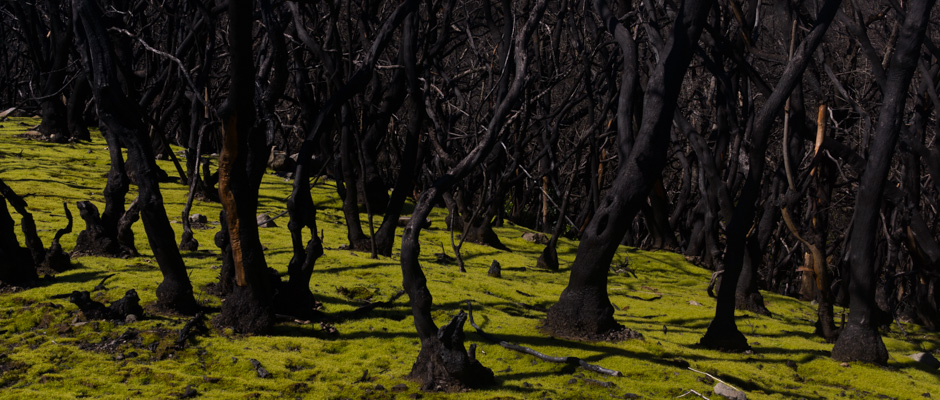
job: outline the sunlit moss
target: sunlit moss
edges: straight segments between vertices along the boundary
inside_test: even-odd
[[[570,399],[626,397],[674,398],[692,389],[713,398],[711,378],[683,367],[685,363],[744,389],[752,399],[871,397],[920,398],[923,393],[940,396],[940,379],[905,356],[918,351],[937,352],[938,334],[906,325],[906,337],[895,326],[884,338],[891,355],[888,368],[857,364],[844,367],[829,358],[831,345],[812,335],[815,310],[808,303],[764,293],[773,318],[741,313],[737,324],[755,350],[752,354],[724,354],[696,346],[714,313],[715,301],[704,292],[711,272],[693,266],[677,254],[622,248],[615,257],[608,290],[619,322],[644,334],[645,339],[615,343],[582,343],[547,337],[537,329],[564,287],[578,243],[562,238],[558,246],[560,273],[534,269],[541,248],[520,238],[524,230],[510,224],[495,229],[510,252],[465,242],[461,251],[469,272],[459,274],[456,265],[437,265],[434,253],[454,254],[443,221],[446,211],[434,210],[431,227],[421,232],[421,260],[434,300],[433,316],[441,326],[471,301],[476,322],[489,333],[551,355],[572,355],[623,373],[618,379],[563,365],[546,363],[488,342],[466,327],[468,343],[477,344],[476,358],[496,372],[497,387],[457,394],[422,393],[423,398],[520,399],[535,398]],[[213,329],[177,346],[177,333],[187,321],[184,317],[155,315],[133,323],[85,321],[63,296],[74,290],[91,290],[107,277],[92,298],[107,304],[134,287],[145,306],[156,301],[154,291],[162,279],[140,222],[134,226],[140,258],[78,257],[74,269],[58,274],[44,286],[0,295],[0,398],[178,398],[189,386],[204,398],[405,398],[419,390],[418,385],[405,379],[420,348],[406,296],[361,318],[333,324],[339,333],[329,334],[318,324],[282,319],[269,336],[244,336]],[[62,238],[63,247],[70,250],[84,225],[73,204],[88,199],[103,209],[104,176],[109,165],[106,144],[97,132],[92,142],[58,145],[17,138],[35,120],[14,118],[0,123],[0,177],[27,200],[45,246],[65,223],[62,202],[67,202],[76,218],[73,233]],[[327,314],[353,310],[366,301],[385,301],[401,289],[401,272],[396,247],[391,258],[340,250],[346,242],[346,231],[335,184],[319,179],[313,190],[326,254],[318,260],[310,285]],[[183,253],[198,300],[217,308],[222,302],[203,288],[218,279],[220,262],[214,242],[220,205],[196,200],[192,211],[209,217],[205,229],[194,229],[200,251]],[[284,276],[291,253],[286,216],[275,220],[279,227],[259,229],[268,264]],[[262,183],[259,212],[274,216],[283,213],[291,182],[268,174]],[[179,221],[188,188],[180,183],[161,183],[168,214],[179,239],[182,229]],[[485,272],[494,259],[503,266],[502,279],[488,277]],[[254,358],[271,376],[262,379],[251,362]],[[170,161],[157,161],[170,176],[177,176]],[[625,261],[636,277],[616,267]],[[137,195],[133,185],[126,201]]]

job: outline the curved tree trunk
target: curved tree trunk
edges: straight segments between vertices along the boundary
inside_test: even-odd
[[[637,63],[636,46],[631,35],[602,0],[595,0],[595,8],[620,46],[624,56],[622,83],[617,111],[617,124],[621,161],[613,186],[606,195],[582,235],[567,287],[563,291],[559,300],[548,312],[545,329],[555,335],[591,339],[606,338],[608,333],[623,328],[613,318],[613,308],[607,295],[607,273],[614,254],[627,229],[653,185],[660,177],[665,164],[674,113],[684,77],[692,57],[692,50],[700,35],[713,1],[684,1],[676,18],[673,32],[664,48],[660,52],[660,60],[647,84],[663,90],[648,91],[643,103],[642,124],[634,144],[632,137],[634,88],[637,82],[636,67]],[[632,149],[627,143],[633,143]]]
[[[505,95],[499,102],[483,136],[476,147],[422,194],[418,200],[412,217],[403,232],[402,240],[401,261],[404,288],[410,299],[415,324],[422,347],[410,375],[414,379],[421,381],[424,389],[458,389],[462,387],[478,387],[493,383],[493,372],[475,360],[472,346],[469,353],[464,349],[462,328],[466,318],[462,311],[444,328],[438,329],[432,318],[432,297],[418,259],[420,252],[419,237],[423,223],[442,194],[478,166],[492,149],[509,113],[521,96],[528,66],[527,47],[528,40],[541,18],[546,6],[546,0],[540,0],[534,5],[524,26],[513,38],[513,55],[515,63],[514,77]]]

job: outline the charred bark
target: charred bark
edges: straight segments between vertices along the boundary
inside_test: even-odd
[[[427,280],[418,261],[420,246],[418,239],[423,223],[440,196],[480,164],[493,147],[509,113],[521,96],[528,66],[527,47],[528,40],[542,16],[547,2],[541,0],[534,5],[525,24],[512,39],[513,46],[512,53],[515,62],[512,81],[505,95],[497,105],[482,137],[476,147],[435,182],[433,186],[422,193],[416,204],[414,213],[404,230],[402,239],[401,262],[404,288],[410,299],[415,326],[423,347],[409,376],[421,381],[424,388],[456,389],[462,387],[477,387],[492,384],[492,372],[481,365],[472,355],[464,350],[462,328],[467,316],[461,312],[446,326],[439,330],[433,320],[431,312],[432,297],[427,285]]]
[[[257,334],[267,332],[274,324],[274,293],[276,281],[269,272],[258,234],[257,216],[258,192],[269,154],[265,133],[256,119],[254,82],[255,72],[252,49],[251,27],[253,22],[254,1],[229,3],[229,37],[231,64],[231,84],[225,110],[222,114],[222,147],[219,159],[219,194],[225,214],[225,220],[234,268],[234,287],[223,303],[222,310],[215,322],[220,326],[230,327],[239,332]]]
[[[766,162],[765,155],[769,135],[772,125],[793,89],[799,81],[815,50],[821,41],[839,7],[841,0],[828,0],[822,6],[816,18],[816,24],[796,50],[793,57],[787,64],[776,86],[745,132],[753,138],[749,155],[750,165],[738,200],[728,225],[726,238],[727,246],[724,261],[725,267],[719,292],[715,316],[700,343],[707,347],[734,351],[748,349],[747,341],[737,328],[734,318],[735,300],[739,278],[747,250],[747,234],[753,224]]]
[[[73,20],[76,39],[94,96],[100,121],[114,137],[118,138],[127,148],[129,158],[135,161],[142,218],[151,248],[160,267],[164,279],[157,289],[158,305],[166,309],[186,314],[196,312],[198,308],[182,258],[176,246],[175,237],[163,206],[163,199],[158,187],[154,156],[142,121],[134,102],[126,97],[116,77],[112,43],[106,32],[99,5],[88,0],[73,0]]]
[[[887,363],[888,355],[874,320],[875,304],[875,273],[874,252],[881,200],[886,186],[888,172],[899,136],[906,96],[920,53],[930,12],[935,2],[931,0],[917,0],[906,3],[904,19],[888,69],[881,110],[869,156],[859,184],[852,227],[848,237],[850,272],[850,312],[848,320],[833,349],[832,358],[841,361],[861,361],[883,364]]]
[[[606,195],[582,235],[567,287],[562,293],[558,302],[549,310],[544,329],[552,334],[565,337],[603,339],[611,332],[623,329],[613,318],[613,308],[607,295],[607,274],[615,252],[627,229],[655,182],[660,179],[666,160],[666,152],[669,146],[672,121],[683,80],[713,1],[684,1],[675,20],[673,31],[660,54],[660,60],[650,77],[648,86],[663,89],[646,92],[643,102],[642,121],[635,142],[632,135],[633,117],[633,98],[637,64],[636,45],[626,27],[620,23],[604,1],[595,0],[594,7],[623,51],[623,78],[617,110],[617,125],[621,162],[612,188]],[[627,331],[627,338],[634,335]]]

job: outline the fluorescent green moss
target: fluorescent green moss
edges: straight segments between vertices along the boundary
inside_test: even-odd
[[[623,378],[606,377],[564,365],[545,363],[484,341],[467,325],[467,341],[478,345],[476,357],[497,373],[497,387],[457,394],[423,393],[424,398],[522,399],[543,397],[555,399],[608,398],[633,394],[646,398],[675,398],[691,388],[712,398],[705,376],[681,367],[683,361],[747,391],[751,399],[833,398],[838,396],[916,398],[925,393],[940,397],[940,379],[905,356],[918,351],[938,351],[938,334],[907,325],[907,338],[894,327],[884,338],[892,357],[889,368],[854,364],[846,368],[828,358],[831,345],[811,335],[816,312],[809,304],[771,294],[764,294],[774,318],[743,313],[737,323],[754,348],[754,354],[726,354],[699,348],[697,343],[711,319],[716,304],[704,291],[711,273],[687,263],[681,255],[623,248],[615,258],[615,265],[626,259],[637,276],[611,271],[609,292],[619,322],[642,333],[646,339],[615,343],[579,343],[547,337],[537,329],[565,285],[578,243],[563,239],[558,244],[561,272],[547,272],[533,268],[542,247],[522,240],[523,230],[510,224],[495,229],[511,253],[466,242],[461,250],[469,272],[460,274],[455,265],[436,265],[434,253],[453,255],[442,209],[433,211],[431,227],[421,233],[421,259],[435,303],[434,316],[440,325],[472,301],[475,321],[487,332],[551,355],[572,355],[623,373]],[[76,319],[77,309],[65,299],[50,297],[90,289],[112,273],[94,299],[108,303],[121,297],[127,289],[136,288],[144,306],[155,301],[154,290],[162,279],[140,223],[134,226],[140,257],[128,259],[79,257],[74,269],[57,275],[48,285],[0,295],[0,398],[177,398],[189,385],[205,398],[404,398],[418,391],[418,385],[405,379],[420,348],[406,296],[359,319],[334,324],[340,334],[331,336],[318,324],[282,320],[269,336],[246,337],[215,329],[191,339],[183,350],[176,347],[175,338],[187,319],[164,315],[127,324]],[[62,202],[66,200],[75,215],[74,233],[62,238],[63,247],[70,250],[84,225],[73,204],[89,199],[101,208],[109,155],[101,136],[93,133],[94,142],[56,145],[14,137],[39,121],[13,118],[0,124],[0,177],[26,199],[47,247],[55,231],[65,225]],[[370,259],[368,254],[338,249],[346,243],[346,229],[334,183],[320,180],[313,190],[326,250],[314,272],[310,287],[328,313],[353,310],[366,300],[385,301],[401,289],[401,274],[395,247],[392,258]],[[205,293],[204,286],[217,280],[221,262],[212,238],[218,229],[219,204],[196,201],[192,212],[208,216],[207,229],[194,229],[201,250],[184,254],[198,300],[217,308],[221,300]],[[286,216],[276,220],[278,227],[259,230],[268,265],[285,275],[291,252]],[[262,182],[259,213],[281,214],[291,183],[269,174]],[[178,183],[160,185],[178,238],[182,230],[178,222],[188,188]],[[486,277],[486,270],[495,258],[503,265],[503,279]],[[260,378],[251,363],[255,358],[272,376]],[[158,164],[173,177],[176,170],[168,160]],[[132,328],[138,334],[127,340],[118,340]],[[407,386],[401,393],[390,390],[399,383]],[[136,195],[133,185],[127,202]]]

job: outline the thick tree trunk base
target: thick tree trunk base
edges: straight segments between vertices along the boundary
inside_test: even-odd
[[[543,251],[537,260],[536,267],[542,269],[553,271],[557,271],[559,269],[559,265],[557,256],[557,252],[555,248],[552,244],[548,244],[543,250]]]
[[[157,306],[161,309],[178,313],[185,315],[193,315],[201,310],[201,308],[196,301],[191,286],[188,281],[184,284],[165,280],[156,288]]]
[[[489,224],[482,226],[470,226],[464,233],[464,240],[468,242],[480,244],[492,247],[500,250],[509,251],[508,247],[503,244],[497,235]]]
[[[372,248],[372,241],[367,237],[364,237],[356,239],[349,239],[349,244],[342,249],[359,252],[371,252]]]
[[[182,235],[179,247],[180,251],[197,251],[199,247],[199,243],[193,236],[192,231],[184,231]]]
[[[286,283],[277,294],[275,298],[275,308],[279,314],[287,315],[301,319],[312,320],[317,317],[317,302],[313,294],[309,288],[309,279],[306,285]]]
[[[422,347],[417,359],[408,377],[422,383],[422,390],[454,392],[469,388],[478,388],[488,386],[495,383],[494,373],[476,360],[474,354],[475,346],[471,346],[470,353],[465,349],[463,327],[468,316],[462,311],[449,323],[440,329],[435,337],[428,338],[422,341]]]
[[[42,269],[50,272],[51,273],[56,273],[63,272],[71,268],[71,256],[63,250],[59,242],[56,239],[51,245],[46,254],[46,258],[42,263]]]
[[[235,286],[232,291],[224,300],[221,312],[215,320],[217,326],[225,328],[232,328],[236,333],[259,334],[267,332],[274,325],[274,313],[270,298],[257,299],[256,294],[250,287],[242,286]]]
[[[81,218],[85,221],[85,229],[79,233],[76,240],[76,244],[72,252],[73,255],[89,255],[126,258],[137,255],[136,249],[126,247],[121,245],[117,239],[109,234],[102,223],[97,207],[92,203],[88,201],[80,201],[77,204]]]
[[[707,348],[728,352],[741,352],[750,350],[746,337],[738,330],[733,320],[724,322],[715,318],[709,326],[705,334],[699,342],[700,345]]]
[[[832,350],[832,359],[845,362],[856,361],[886,365],[888,358],[888,353],[879,332],[873,327],[868,327],[856,324],[849,323],[843,329]]]
[[[762,296],[759,292],[749,293],[750,294],[737,295],[736,298],[735,308],[738,310],[747,311],[766,316],[771,316],[772,314],[766,307]]]
[[[606,295],[593,290],[572,293],[566,289],[559,301],[549,309],[546,320],[541,329],[547,334],[557,337],[576,340],[597,341],[618,341],[644,338],[641,334],[617,323],[613,317],[614,310]]]
[[[835,325],[831,319],[825,321],[821,319],[817,319],[816,323],[814,325],[814,334],[825,339],[829,343],[835,343],[840,335],[840,331]]]

